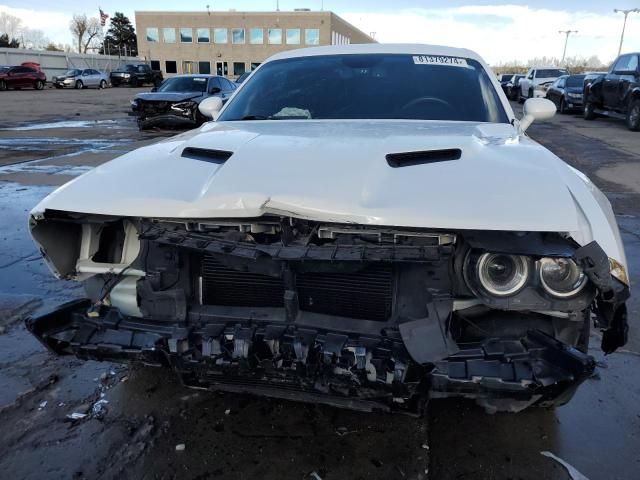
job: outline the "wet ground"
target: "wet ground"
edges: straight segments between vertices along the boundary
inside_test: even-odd
[[[542,479],[569,479],[569,474],[557,462],[539,453],[549,450],[591,479],[640,479],[640,336],[637,319],[640,307],[638,297],[631,297],[632,338],[625,350],[605,358],[598,350],[599,336],[592,334],[592,352],[599,360],[598,374],[585,382],[570,405],[553,410],[534,409],[517,414],[489,414],[467,401],[433,401],[424,419],[378,414],[362,414],[323,407],[234,395],[214,394],[183,389],[170,373],[149,368],[134,368],[51,356],[24,330],[23,319],[81,294],[76,285],[52,279],[27,235],[27,212],[51,190],[104,161],[170,133],[162,132],[139,133],[126,113],[133,89],[1,92],[0,100],[7,114],[0,126],[0,391],[0,477],[16,479],[123,478],[370,479]],[[634,286],[639,284],[640,267],[640,134],[627,131],[622,122],[601,119],[590,123],[570,114],[530,128],[531,136],[589,175],[611,199],[623,233]]]

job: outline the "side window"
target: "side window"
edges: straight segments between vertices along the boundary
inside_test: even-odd
[[[638,70],[638,56],[636,55],[632,55],[628,64],[627,70],[629,71],[633,71],[637,72]]]
[[[531,80],[533,79],[535,74],[535,70],[531,69],[533,70],[530,70],[527,76],[527,78]]]
[[[209,91],[210,91],[214,88],[218,88],[222,90],[222,88],[220,84],[220,80],[218,77],[214,77],[210,79],[209,87]]]
[[[235,85],[232,82],[227,79],[222,79],[222,81],[225,86],[224,90],[233,90],[235,89]]]
[[[622,55],[617,61],[614,66],[613,71],[614,73],[617,72],[626,70],[626,67],[629,62],[629,56],[627,55]]]
[[[564,88],[566,83],[566,78],[559,78],[557,82],[557,87],[560,88]]]

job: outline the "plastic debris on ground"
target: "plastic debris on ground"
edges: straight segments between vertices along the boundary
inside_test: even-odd
[[[554,460],[564,467],[567,471],[572,480],[589,480],[588,478],[567,462],[548,451],[541,451],[540,453],[545,456]]]
[[[178,444],[175,446],[175,450],[178,451],[184,451],[186,447],[185,444]]]

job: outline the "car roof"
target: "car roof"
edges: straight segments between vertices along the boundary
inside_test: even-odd
[[[181,74],[177,75],[174,75],[168,78],[194,77],[198,77],[215,78],[227,78],[222,76],[209,74]]]
[[[425,55],[435,55],[461,57],[472,59],[482,62],[481,57],[476,53],[467,49],[450,47],[437,45],[417,44],[385,44],[371,43],[369,44],[359,44],[337,45],[314,47],[285,51],[272,56],[266,61],[313,56],[329,55],[352,54],[402,54]]]

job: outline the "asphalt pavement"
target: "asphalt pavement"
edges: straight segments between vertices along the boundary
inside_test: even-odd
[[[431,402],[425,418],[351,412],[326,407],[245,396],[194,391],[182,387],[171,373],[146,367],[130,367],[51,356],[24,328],[23,320],[82,293],[78,285],[52,278],[27,234],[27,212],[54,188],[127,151],[173,134],[166,131],[139,132],[126,112],[134,89],[60,90],[0,92],[4,113],[0,125],[0,404],[0,476],[13,479],[128,478],[348,479],[570,479],[565,466],[540,452],[550,452],[591,479],[640,479],[640,334],[637,327],[640,302],[634,288],[640,279],[640,133],[628,132],[622,122],[605,119],[588,122],[576,115],[557,115],[551,122],[534,124],[528,133],[576,168],[586,173],[611,199],[622,232],[631,272],[632,294],[630,302],[631,340],[623,350],[606,357],[598,350],[599,334],[592,333],[591,352],[598,360],[597,373],[582,386],[570,404],[553,410],[534,408],[518,414],[489,414],[468,401],[440,400]]]

